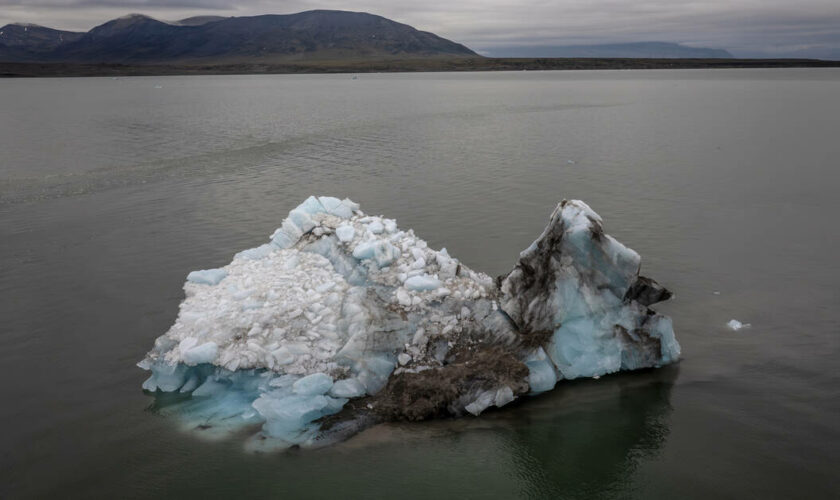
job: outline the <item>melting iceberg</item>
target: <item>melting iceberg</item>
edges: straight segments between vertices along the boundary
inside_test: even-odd
[[[410,230],[400,230],[393,219],[365,215],[354,201],[312,196],[290,212],[269,243],[238,253],[225,268],[190,272],[184,287],[186,295],[174,324],[138,365],[152,373],[142,388],[156,394],[162,408],[181,417],[188,428],[225,431],[255,429],[250,444],[257,449],[323,445],[344,438],[373,423],[389,420],[419,420],[443,416],[477,415],[490,407],[501,407],[520,397],[551,390],[558,381],[664,365],[678,360],[680,353],[670,319],[653,312],[649,305],[670,298],[671,293],[651,279],[639,276],[640,256],[603,232],[602,219],[582,201],[564,201],[556,207],[544,232],[521,255],[510,274],[496,279],[467,268],[445,250],[433,250]]]

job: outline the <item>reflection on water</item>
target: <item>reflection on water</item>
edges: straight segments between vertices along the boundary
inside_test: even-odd
[[[518,410],[527,425],[513,425],[507,436],[505,447],[524,487],[522,493],[529,497],[591,498],[607,493],[625,492],[639,460],[655,456],[669,435],[670,393],[678,372],[678,366],[669,366],[659,370],[642,373],[611,376],[597,381],[583,381],[576,383],[558,384],[557,395],[549,395],[533,411],[522,405]],[[585,404],[575,400],[579,397],[586,399]]]
[[[406,424],[386,424],[370,429],[331,450],[307,453],[320,457],[337,455],[368,463],[373,459],[377,465],[399,461],[399,455],[409,450],[425,464],[445,464],[478,481],[464,491],[502,498],[512,495],[531,498],[585,498],[602,497],[619,498],[627,495],[638,465],[642,460],[655,458],[668,439],[672,388],[679,374],[679,364],[659,369],[607,376],[597,380],[585,380],[559,383],[555,390],[536,397],[522,399],[500,410],[490,410],[480,417]],[[433,470],[433,466],[423,465],[416,472],[422,473]],[[409,490],[407,498],[418,498],[423,496]]]

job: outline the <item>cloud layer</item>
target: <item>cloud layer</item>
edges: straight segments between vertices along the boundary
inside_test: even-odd
[[[403,0],[310,0],[272,1],[268,0],[67,0],[0,0],[0,25],[12,22],[31,22],[58,28],[85,31],[95,25],[130,12],[140,12],[162,19],[178,19],[195,15],[237,16],[273,13],[290,13],[313,9],[333,9],[363,11],[378,14],[463,43],[480,52],[506,46],[586,44],[653,40],[679,42],[689,45],[728,49],[737,56],[765,56],[806,55],[834,50],[840,52],[840,2],[832,0],[677,0],[531,0],[518,2],[509,0],[464,0],[457,2],[434,0],[419,2]]]

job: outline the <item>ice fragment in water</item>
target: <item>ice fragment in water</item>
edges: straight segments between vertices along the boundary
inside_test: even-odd
[[[744,328],[748,328],[752,325],[749,323],[743,323],[735,319],[731,319],[727,324],[728,327],[734,331],[737,331]]]

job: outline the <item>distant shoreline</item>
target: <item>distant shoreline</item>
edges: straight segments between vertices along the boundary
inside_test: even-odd
[[[831,61],[808,59],[652,59],[608,58],[497,58],[465,57],[461,58],[436,58],[314,61],[300,62],[233,62],[174,64],[42,63],[0,62],[0,78],[53,77],[198,75],[356,73],[391,72],[456,72],[479,71],[600,70],[635,69],[702,69],[725,68],[805,68],[840,67],[840,61]]]

